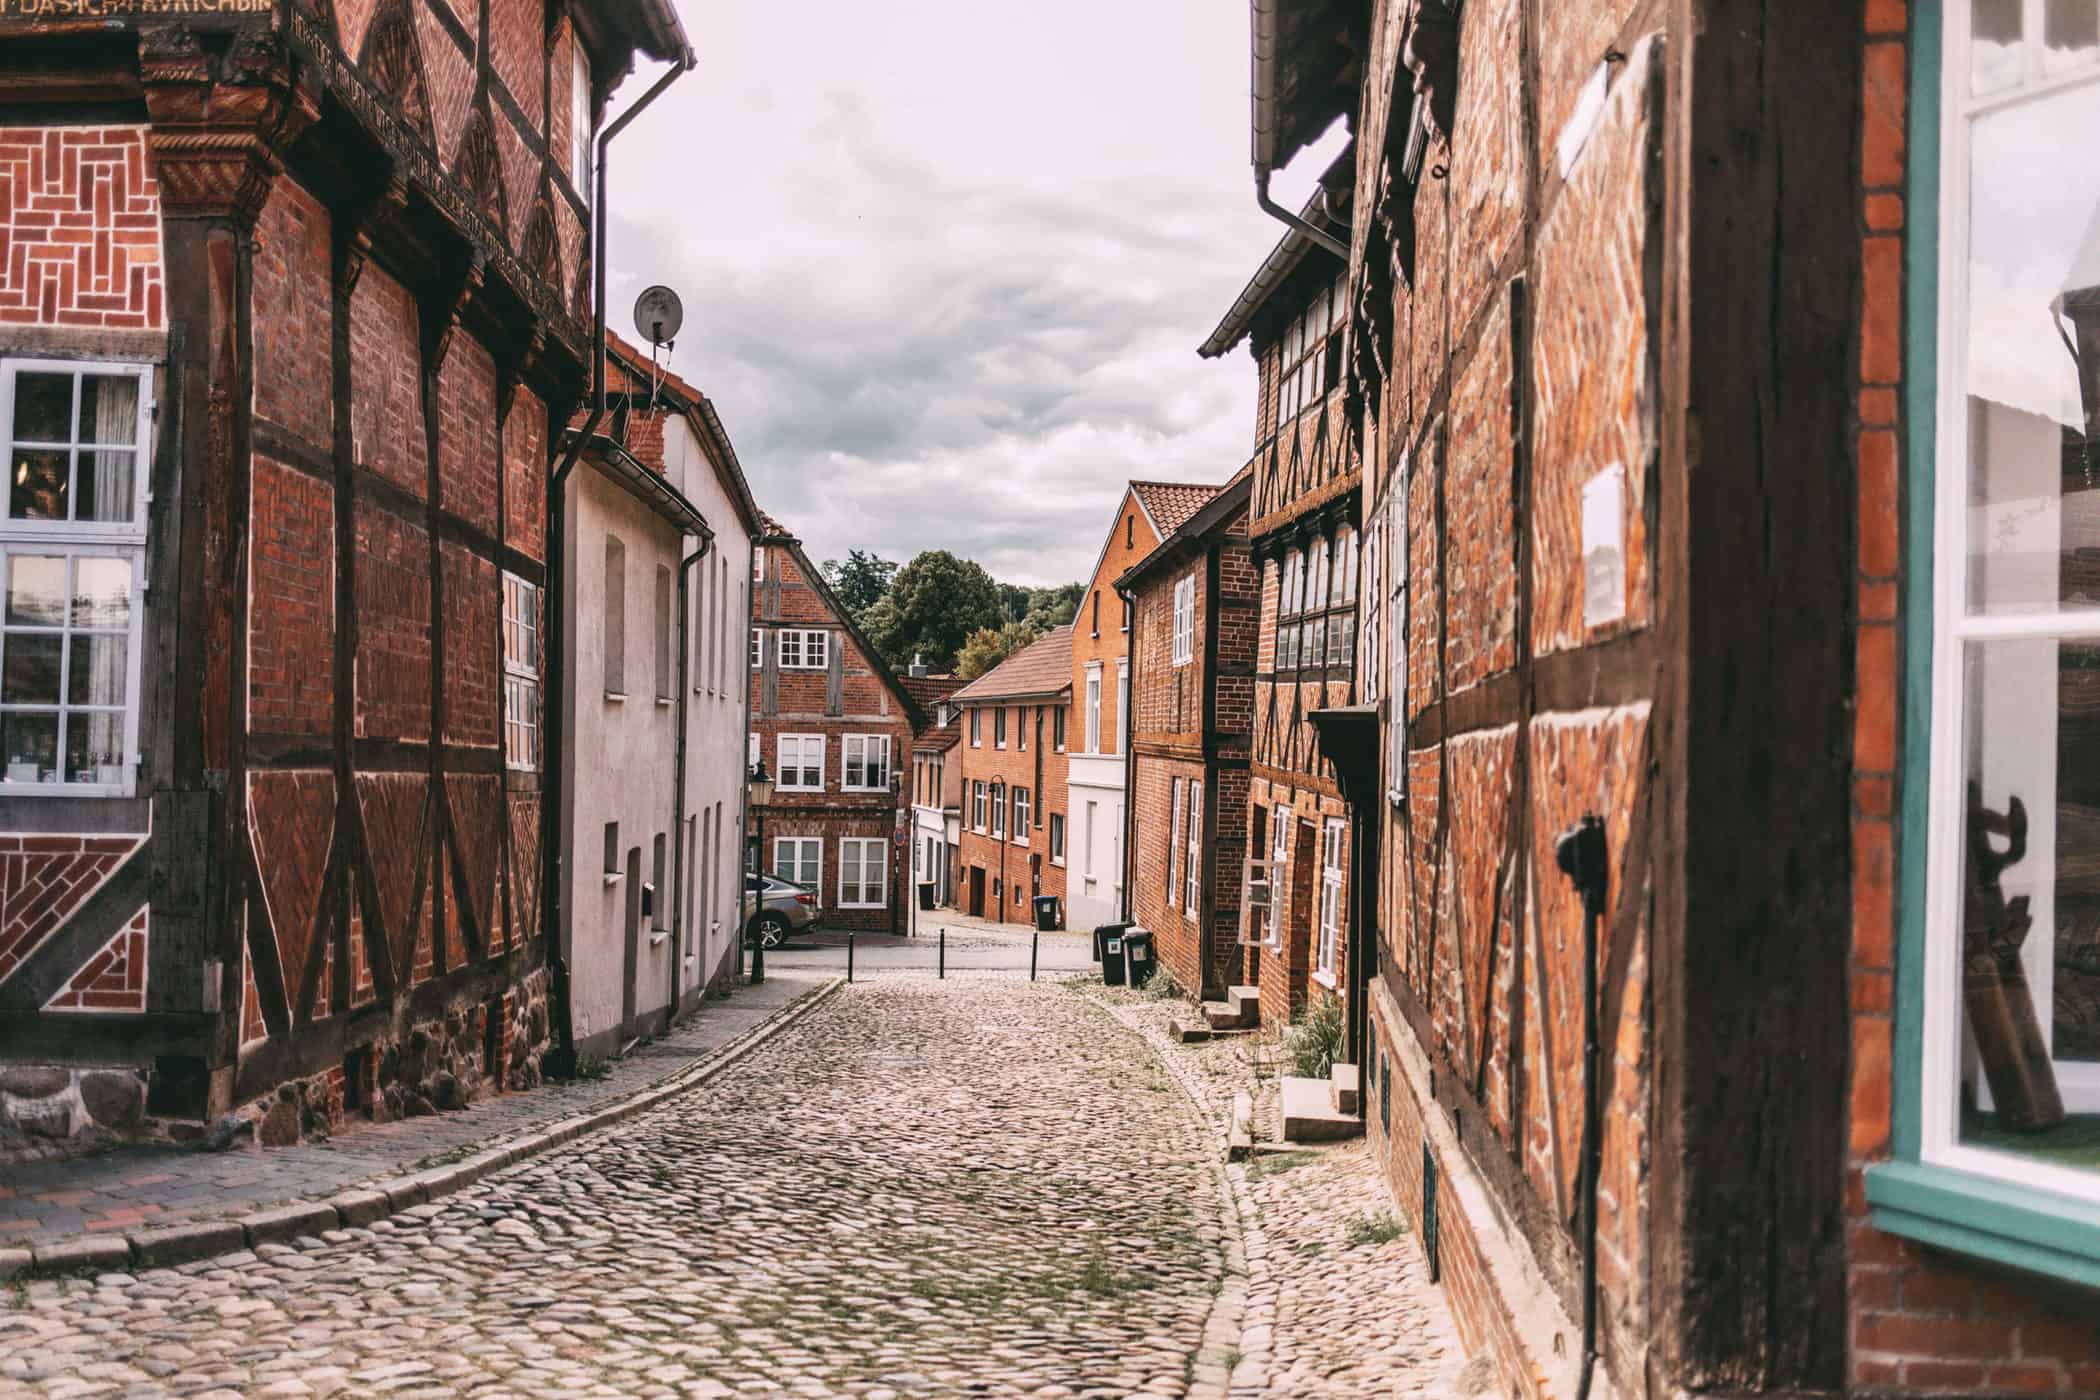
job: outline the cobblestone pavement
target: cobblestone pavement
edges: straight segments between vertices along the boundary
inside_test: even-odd
[[[1228,1222],[1213,1135],[1144,1044],[1090,1001],[1054,984],[985,977],[943,982],[891,976],[849,986],[693,1094],[492,1176],[463,1192],[366,1228],[173,1270],[32,1283],[0,1296],[0,1385],[39,1394],[343,1393],[584,1395],[1105,1396],[1186,1394],[1225,1268]]]
[[[426,1159],[463,1155],[493,1142],[522,1135],[630,1095],[707,1057],[824,984],[827,975],[783,969],[759,987],[741,987],[725,1000],[711,1000],[674,1031],[605,1066],[602,1075],[482,1100],[459,1112],[381,1124],[358,1123],[328,1140],[269,1150],[252,1145],[215,1155],[180,1147],[140,1146],[67,1160],[10,1164],[0,1171],[0,1249],[81,1234],[161,1226],[210,1217],[236,1216],[291,1200],[324,1197],[378,1177],[405,1172]]]
[[[1233,1397],[1454,1397],[1485,1393],[1485,1364],[1468,1367],[1452,1322],[1405,1219],[1401,1218],[1365,1142],[1357,1141],[1289,1151],[1266,1151],[1227,1168],[1244,1260],[1244,1283],[1231,1289],[1239,1334],[1230,1380]],[[1193,1015],[1186,1002],[1074,983],[1139,1030],[1177,1073],[1222,1138],[1236,1091],[1252,1093],[1257,1140],[1275,1137],[1280,1046],[1275,1032],[1186,1044],[1169,1040],[1168,1022]]]
[[[949,973],[991,971],[1027,973],[1033,933],[1026,925],[976,919],[952,909],[917,911],[918,933],[906,936],[859,934],[855,953],[856,969],[871,972],[907,971],[934,974],[937,965],[940,929],[946,929],[946,963]],[[840,974],[845,971],[845,933],[822,930],[798,937],[767,957],[767,966]],[[1040,975],[1045,978],[1080,972],[1094,967],[1090,932],[1059,930],[1042,933],[1035,947]]]

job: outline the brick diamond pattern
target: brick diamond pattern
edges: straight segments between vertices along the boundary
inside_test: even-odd
[[[77,973],[67,986],[47,1001],[44,1010],[143,1014],[146,1010],[147,951],[151,905],[144,907]]]
[[[160,205],[157,184],[149,171],[143,126],[0,129],[0,324],[155,330],[165,326]]]
[[[11,976],[46,938],[56,931],[141,843],[141,837],[0,836],[0,982]]]

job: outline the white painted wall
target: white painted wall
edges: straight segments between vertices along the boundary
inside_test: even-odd
[[[1068,848],[1067,891],[1067,926],[1078,930],[1120,919],[1120,839],[1124,802],[1124,761],[1120,754],[1094,755],[1074,751],[1069,755],[1067,837]],[[1083,728],[1076,738],[1083,743]]]
[[[640,1026],[660,1026],[671,1003],[674,959],[679,1009],[685,1009],[733,959],[738,902],[747,697],[744,666],[751,548],[747,528],[683,418],[666,422],[666,478],[692,501],[715,531],[712,546],[687,577],[687,626],[677,629],[678,566],[699,544],[585,461],[571,475],[564,544],[567,576],[563,668],[568,768],[563,807],[565,942],[576,1041],[587,1055],[604,1054]],[[624,545],[625,697],[610,698],[605,683],[608,532]],[[643,919],[633,974],[636,1024],[626,1023],[630,854],[639,848],[638,878],[655,884],[656,913]],[[678,705],[687,716],[684,830],[673,831]],[[668,669],[659,677],[657,581],[659,567],[670,570]],[[605,870],[606,823],[618,822],[617,871]],[[655,848],[659,835],[665,842],[662,878],[656,881]],[[683,695],[677,676],[681,649],[687,669]]]

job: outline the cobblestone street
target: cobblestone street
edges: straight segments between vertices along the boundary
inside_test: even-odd
[[[1450,1350],[1425,1311],[1401,1309],[1401,1336],[1381,1322],[1370,1388],[1310,1339],[1324,1328],[1340,1338],[1353,1312],[1346,1256],[1361,1256],[1366,1296],[1390,1299],[1405,1242],[1367,1244],[1341,1237],[1364,1178],[1341,1158],[1269,1178],[1264,1197],[1302,1173],[1334,1239],[1308,1242],[1304,1208],[1271,1232],[1233,1205],[1214,1130],[1141,1037],[1067,986],[979,976],[955,982],[891,976],[845,988],[697,1092],[386,1221],[174,1269],[19,1283],[0,1293],[0,1391],[60,1396],[100,1394],[1027,1395],[1031,1396],[1424,1394],[1393,1354],[1419,1350],[1422,1377],[1444,1376]],[[1291,1306],[1291,1267],[1305,1269],[1310,1310]]]

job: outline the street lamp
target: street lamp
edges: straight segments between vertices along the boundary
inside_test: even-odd
[[[763,909],[765,888],[764,813],[774,793],[775,780],[767,770],[762,755],[747,776],[747,805],[756,815],[756,834],[758,854],[757,871],[759,889],[758,906]],[[754,985],[764,982],[763,936],[751,942],[751,958],[748,982]],[[742,937],[750,942],[750,929],[748,923]]]

